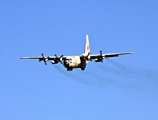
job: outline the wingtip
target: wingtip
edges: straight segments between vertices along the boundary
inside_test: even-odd
[[[28,59],[28,57],[21,57],[18,59]]]

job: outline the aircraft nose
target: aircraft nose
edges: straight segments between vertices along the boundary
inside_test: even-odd
[[[67,62],[65,62],[64,65],[65,67],[69,67],[69,63]]]

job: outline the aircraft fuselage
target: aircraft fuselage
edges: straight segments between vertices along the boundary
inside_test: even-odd
[[[88,62],[87,60],[83,59],[79,56],[68,56],[70,57],[66,57],[66,59],[62,62],[64,63],[63,66],[67,68],[68,71],[70,71],[74,68],[82,68],[80,69],[84,70]]]

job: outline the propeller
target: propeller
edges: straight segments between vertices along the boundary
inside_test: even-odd
[[[86,55],[86,60],[91,61],[92,61],[89,57],[90,53],[88,53],[87,57]]]
[[[47,62],[49,57],[44,57],[44,54],[42,52],[41,56],[42,54],[42,59],[39,59],[39,63],[40,62],[43,60],[46,66],[47,65],[46,61]]]
[[[56,53],[55,56],[54,54],[55,58],[54,60],[61,63],[62,64],[63,59],[63,55],[62,55],[59,57],[57,57]]]
[[[81,58],[89,61],[93,61],[89,58],[90,53],[89,52],[87,56],[84,56],[84,54]]]

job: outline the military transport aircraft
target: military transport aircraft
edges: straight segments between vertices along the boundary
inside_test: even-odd
[[[43,52],[41,55],[43,56],[39,57],[22,57],[19,59],[39,59],[39,62],[44,61],[45,65],[47,65],[47,63],[45,63],[49,60],[53,60],[51,62],[52,64],[56,64],[60,62],[66,69],[67,67],[67,71],[72,71],[74,67],[75,68],[81,68],[81,70],[85,70],[85,68],[88,62],[91,61],[93,60],[91,59],[95,59],[95,62],[103,62],[104,57],[105,58],[114,57],[118,57],[119,55],[132,54],[133,54],[133,52],[123,53],[114,53],[106,54],[102,54],[102,51],[100,51],[100,54],[90,55],[89,39],[88,35],[86,35],[85,50],[83,54],[82,55],[74,56],[66,56],[60,55],[62,56],[57,56],[56,54],[53,56],[44,57],[44,56]]]

